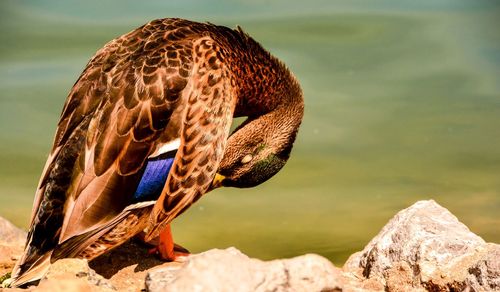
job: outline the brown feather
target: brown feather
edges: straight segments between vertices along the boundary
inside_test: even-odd
[[[246,34],[220,26],[198,23],[180,19],[159,19],[151,22],[106,44],[89,62],[70,92],[63,109],[54,140],[54,144],[40,181],[36,195],[25,253],[13,272],[14,286],[19,285],[42,276],[48,262],[67,256],[91,258],[123,242],[149,225],[149,236],[154,235],[206,192],[224,156],[233,115],[258,117],[272,111],[287,102],[303,103],[299,85],[285,67]],[[163,145],[180,138],[181,143],[162,193],[155,205],[130,206],[130,199],[138,184],[145,161]],[[238,145],[236,140],[232,138],[231,143]]]
[[[166,185],[152,212],[150,226],[146,239],[156,236],[161,229],[200,197],[208,189],[211,180],[205,178],[208,177],[213,178],[218,165],[221,161],[232,118],[232,114],[235,104],[234,94],[228,83],[231,77],[229,71],[218,62],[211,62],[219,65],[215,68],[207,61],[216,56],[219,48],[211,38],[206,37],[196,41],[193,47],[195,51],[202,51],[207,58],[201,58],[195,67],[189,86],[192,88],[183,119],[183,125],[181,137],[181,146],[177,154],[172,168],[173,172],[168,176]],[[212,96],[203,96],[213,91],[206,91],[206,87],[218,87],[220,92],[224,92],[220,101],[214,101]],[[207,145],[196,147],[196,143],[202,135],[212,131],[216,129],[213,136],[204,136]],[[198,161],[208,159],[213,167],[209,171],[204,163],[199,165]],[[217,82],[207,82],[207,74],[215,77],[210,77]],[[207,67],[211,67],[211,73],[207,73]],[[202,174],[201,180],[197,178]],[[207,46],[208,41],[212,46]],[[211,123],[205,123],[208,119]],[[179,184],[183,188],[177,188]]]

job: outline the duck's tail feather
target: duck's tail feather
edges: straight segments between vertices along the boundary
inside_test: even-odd
[[[26,252],[13,268],[11,287],[19,287],[31,282],[41,279],[47,271],[51,263],[59,259],[72,257],[77,258],[84,258],[90,260],[122,244],[143,230],[147,225],[147,220],[156,201],[148,201],[134,204],[128,207],[112,220],[98,229],[93,230],[67,240],[59,245],[54,249],[42,255],[32,252]],[[29,249],[32,247],[28,246],[25,248]]]
[[[105,252],[117,247],[142,231],[147,226],[147,222],[155,201],[148,201],[134,204],[127,207],[117,216],[112,220],[100,228],[69,239],[57,246],[53,253],[53,260],[71,257],[84,258],[90,260],[95,258]]]
[[[48,269],[50,265],[50,260],[52,252],[48,252],[32,261],[26,258],[26,254],[17,262],[12,272],[10,287],[14,288],[19,287],[31,282],[39,280],[44,276]]]

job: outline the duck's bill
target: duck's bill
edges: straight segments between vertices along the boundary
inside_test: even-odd
[[[223,186],[223,182],[226,178],[226,177],[218,173],[217,172],[208,190],[209,191]]]

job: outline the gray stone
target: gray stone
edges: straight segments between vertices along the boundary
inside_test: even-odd
[[[483,239],[473,233],[452,214],[432,200],[416,202],[413,206],[401,211],[387,223],[380,233],[374,238],[370,242],[361,253],[357,253],[350,257],[344,267],[344,271],[361,274],[363,278],[374,278],[384,282],[387,291],[397,291],[410,289],[425,289],[435,291],[444,291],[469,289],[478,291],[485,290],[489,291],[500,289],[499,280],[499,245],[485,243]]]
[[[290,259],[276,260],[266,262],[248,257],[235,248],[229,248],[225,250],[214,249],[197,255],[190,256],[184,264],[178,267],[157,269],[149,272],[146,278],[146,287],[148,291],[275,291],[341,291],[341,271],[333,266],[327,259],[317,255],[309,254]]]

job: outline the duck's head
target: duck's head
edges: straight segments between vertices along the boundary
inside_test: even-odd
[[[249,118],[232,133],[227,142],[224,156],[218,169],[217,174],[211,188],[222,186],[243,188],[254,187],[266,181],[279,172],[286,163],[289,158],[303,114],[303,104],[301,103],[296,106],[290,107],[285,107],[262,116],[258,118]]]

